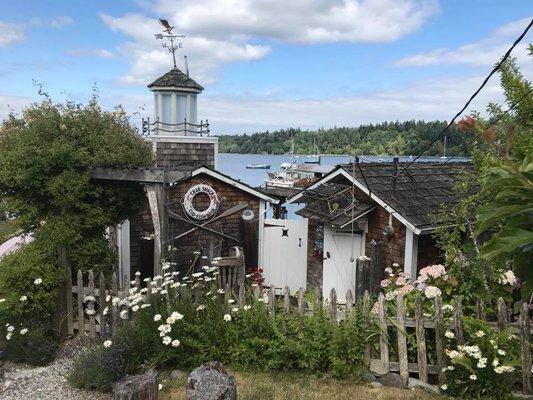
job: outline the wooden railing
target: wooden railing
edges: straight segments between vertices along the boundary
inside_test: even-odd
[[[147,137],[160,134],[177,134],[181,136],[210,136],[209,120],[205,120],[205,123],[202,119],[198,124],[189,122],[185,118],[183,122],[177,123],[166,123],[157,119],[151,123],[149,118],[142,118],[142,134]]]

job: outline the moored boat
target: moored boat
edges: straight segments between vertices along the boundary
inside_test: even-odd
[[[249,164],[245,166],[247,167],[245,168],[250,169],[269,169],[271,168],[271,164]]]

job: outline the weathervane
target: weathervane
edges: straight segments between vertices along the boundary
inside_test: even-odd
[[[162,47],[167,48],[170,53],[172,53],[174,68],[177,68],[176,61],[175,52],[178,48],[182,48],[183,46],[181,42],[174,43],[177,38],[185,38],[185,35],[175,35],[171,33],[174,27],[170,26],[169,22],[164,19],[159,19],[159,22],[163,25],[165,34],[155,34],[155,38],[159,40],[167,39],[170,41],[170,45],[166,43],[162,43]]]

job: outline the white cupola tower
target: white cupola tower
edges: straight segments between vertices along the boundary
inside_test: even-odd
[[[197,120],[197,95],[203,91],[203,87],[177,68],[171,70],[147,86],[154,94],[155,124],[154,128],[159,131],[169,133],[182,134],[186,136],[195,136],[203,134],[203,123],[199,124]]]

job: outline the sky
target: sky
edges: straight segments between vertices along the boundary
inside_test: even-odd
[[[205,88],[198,101],[199,119],[209,119],[212,132],[217,134],[240,133],[295,127],[311,129],[410,119],[449,120],[462,106],[533,16],[533,3],[529,0],[157,0],[74,0],[64,1],[0,0],[0,120],[11,111],[18,112],[32,102],[40,100],[38,85],[56,101],[87,102],[96,90],[103,108],[110,109],[121,104],[132,116],[132,122],[138,124],[141,116],[153,116],[153,98],[146,85],[173,67],[171,56],[153,36],[162,31],[157,18],[166,18],[175,28],[175,32],[186,35],[178,52],[178,67],[183,68],[183,55],[187,54],[191,76]],[[498,77],[494,77],[472,105],[471,110],[483,111],[489,102],[503,102]],[[526,78],[533,80],[533,58],[527,56],[526,46],[533,41],[531,30],[514,52]]]

